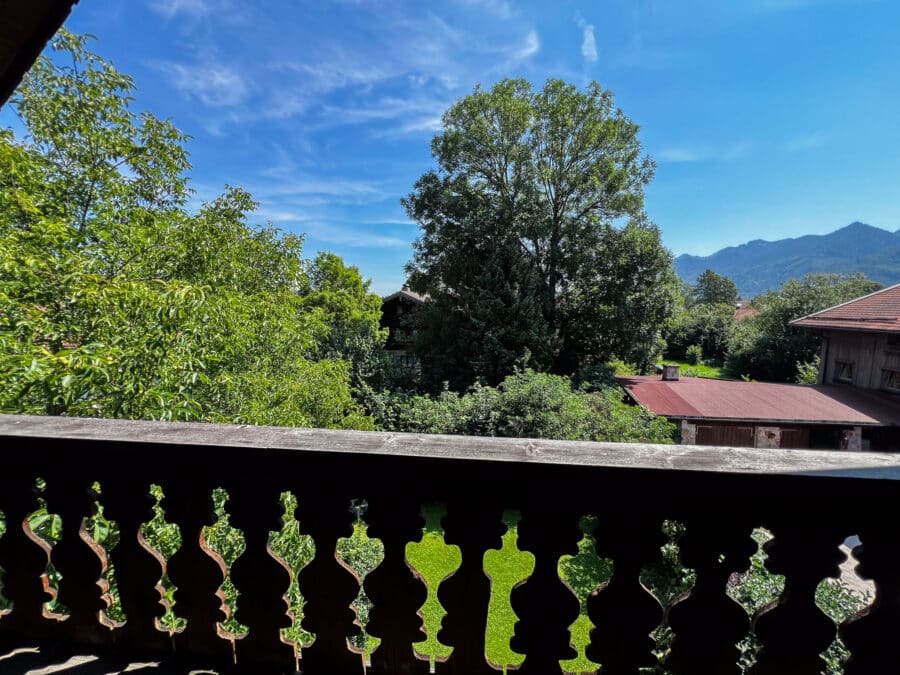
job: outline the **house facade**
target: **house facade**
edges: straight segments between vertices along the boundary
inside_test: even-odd
[[[413,341],[415,336],[414,317],[417,308],[428,298],[405,288],[382,298],[382,314],[380,322],[380,328],[389,330],[384,349],[392,355],[396,364],[401,367],[413,369],[418,368],[418,360],[412,349]]]
[[[900,395],[900,284],[898,284],[843,304],[794,320],[791,325],[812,330],[821,337],[820,365],[818,383],[823,384],[843,385]],[[900,406],[900,396],[896,401]]]

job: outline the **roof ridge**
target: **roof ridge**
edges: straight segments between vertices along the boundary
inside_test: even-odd
[[[850,300],[795,319],[789,322],[789,326],[804,320],[816,320],[817,316],[840,308],[869,298],[891,290],[900,289],[900,282],[893,285],[880,289],[868,294]],[[891,319],[896,318],[892,316]]]

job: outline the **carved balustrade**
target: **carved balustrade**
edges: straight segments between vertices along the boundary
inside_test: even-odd
[[[517,548],[534,556],[533,570],[506,599],[518,618],[507,646],[522,656],[515,668],[539,675],[567,672],[562,664],[578,653],[569,629],[583,611],[593,626],[583,653],[609,675],[634,673],[653,665],[683,675],[740,673],[736,643],[752,631],[760,644],[751,673],[802,675],[822,672],[821,653],[840,635],[850,652],[847,673],[900,671],[893,640],[900,636],[900,533],[895,514],[900,498],[900,455],[588,443],[143,422],[0,416],[0,508],[6,527],[0,545],[2,592],[7,605],[0,618],[0,642],[7,648],[35,644],[59,650],[85,650],[122,662],[142,658],[231,672],[340,675],[428,673],[474,675],[498,672],[485,653],[493,581],[482,565],[486,551],[501,548],[505,513],[517,512]],[[435,638],[453,651],[430,662],[417,652],[428,633],[420,610],[427,597],[426,579],[408,562],[407,545],[422,538],[425,504],[441,504],[444,548],[458,547],[462,562],[435,592],[446,613]],[[839,574],[841,542],[858,534],[859,573],[875,583],[873,603],[838,627],[814,603],[817,584]],[[750,532],[761,525],[774,536],[766,546],[768,569],[785,577],[784,593],[752,617],[725,593],[729,579],[745,570],[756,547]],[[663,521],[681,522],[680,557],[696,576],[692,587],[665,607],[647,590],[641,571],[660,554]],[[295,494],[300,532],[313,538],[316,554],[296,579],[304,601],[302,618],[293,616],[286,596],[294,573],[272,550],[269,534],[281,528],[284,492]],[[581,602],[558,572],[560,556],[577,554],[584,515],[591,515],[596,555],[612,560],[613,573]],[[364,501],[368,535],[383,542],[384,559],[362,582],[335,553],[337,540],[350,535]],[[211,491],[225,488],[230,524],[244,534],[245,548],[229,568],[203,535],[217,519]],[[151,484],[162,488],[164,516],[180,533],[181,547],[168,559],[148,544],[144,529],[154,513]],[[347,641],[361,630],[351,604],[362,586],[372,603],[366,631],[382,641],[374,653],[362,656]],[[100,509],[118,528],[118,541],[106,551],[92,536],[89,519]],[[30,527],[41,505],[62,521],[55,542],[40,538]],[[236,634],[223,627],[229,611],[222,587],[228,577],[237,593],[236,618],[247,630]],[[160,582],[165,577],[174,588],[175,629],[160,624],[169,604]],[[108,618],[110,563],[124,620]],[[315,635],[312,644],[301,645],[285,636],[293,624]],[[650,634],[664,621],[672,633],[663,653]]]

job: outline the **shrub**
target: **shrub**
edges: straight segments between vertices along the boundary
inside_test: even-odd
[[[820,357],[817,355],[813,360],[803,363],[797,362],[797,372],[796,383],[811,385],[818,383],[818,376],[820,365]]]
[[[701,363],[703,355],[702,348],[700,345],[695,344],[688,347],[685,356],[688,363],[692,365],[697,365]]]
[[[496,387],[476,385],[463,394],[445,390],[435,397],[400,393],[369,394],[367,404],[370,413],[384,430],[510,437],[526,437],[574,440],[649,442],[672,443],[674,427],[664,419],[635,406],[624,404],[619,388],[608,388],[593,392],[573,388],[571,379],[565,377],[526,370],[507,377]]]

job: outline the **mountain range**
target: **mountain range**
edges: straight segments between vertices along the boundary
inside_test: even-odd
[[[893,232],[859,222],[855,222],[828,234],[804,236],[773,241],[756,240],[737,246],[724,248],[708,256],[679,255],[675,260],[676,271],[683,280],[692,283],[707,268],[733,279],[743,299],[778,288],[784,281],[811,273],[865,273],[869,278],[886,285],[900,283],[900,230]]]

